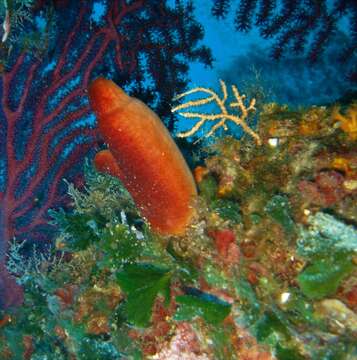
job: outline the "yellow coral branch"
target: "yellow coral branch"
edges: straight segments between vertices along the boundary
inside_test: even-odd
[[[226,131],[228,127],[226,123],[227,120],[231,121],[237,125],[242,127],[244,131],[254,138],[257,144],[261,146],[261,140],[258,134],[251,129],[246,122],[250,112],[255,111],[255,99],[251,99],[248,108],[244,103],[246,96],[244,95],[240,95],[236,86],[232,85],[232,91],[235,97],[236,101],[229,104],[230,108],[237,108],[241,113],[241,115],[230,114],[227,110],[225,103],[228,97],[227,87],[224,81],[220,80],[222,95],[222,99],[212,90],[207,88],[199,87],[190,90],[175,97],[174,100],[177,100],[192,94],[202,92],[210,95],[209,97],[196,100],[191,100],[172,108],[172,113],[180,110],[198,106],[205,105],[211,102],[215,102],[220,110],[220,114],[209,114],[198,112],[179,112],[178,114],[186,118],[194,119],[198,119],[198,121],[190,130],[176,134],[179,137],[188,137],[194,135],[206,122],[219,120],[204,137],[208,137],[214,134],[217,129],[222,128]]]

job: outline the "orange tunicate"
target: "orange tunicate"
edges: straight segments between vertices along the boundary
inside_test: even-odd
[[[141,101],[128,95],[112,81],[101,78],[97,78],[89,87],[90,104],[97,116],[99,126],[99,130],[109,149],[101,151],[97,154],[94,160],[97,169],[108,173],[119,178],[130,193],[142,214],[147,220],[153,230],[163,235],[180,235],[184,233],[187,225],[191,222],[195,211],[190,205],[192,199],[197,193],[193,177],[182,155],[170,134],[157,115]]]

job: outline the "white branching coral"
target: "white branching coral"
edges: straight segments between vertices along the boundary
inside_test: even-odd
[[[208,137],[214,134],[217,129],[222,128],[226,131],[228,128],[226,122],[230,121],[239,126],[248,134],[253,137],[257,144],[261,145],[261,140],[258,134],[251,129],[247,124],[247,120],[250,113],[255,111],[255,98],[251,99],[248,106],[245,103],[246,95],[241,95],[235,85],[231,86],[235,100],[229,104],[229,107],[237,109],[237,113],[233,114],[228,111],[226,103],[228,96],[227,87],[224,81],[220,80],[222,92],[222,98],[219,97],[216,92],[208,88],[200,87],[194,88],[175,97],[174,100],[178,100],[186,96],[202,92],[202,93],[210,95],[207,97],[195,100],[191,100],[172,108],[172,112],[176,112],[181,110],[208,104],[211,103],[216,103],[220,110],[220,113],[216,114],[212,114],[199,112],[178,112],[178,114],[186,118],[194,119],[198,120],[190,130],[176,134],[179,137],[189,137],[195,134],[206,123],[210,121],[214,123],[209,132],[204,136]]]

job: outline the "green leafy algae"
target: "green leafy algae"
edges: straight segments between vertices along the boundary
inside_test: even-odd
[[[119,267],[123,264],[130,263],[139,258],[143,250],[144,244],[143,240],[138,239],[134,233],[130,231],[127,225],[121,224],[117,224],[105,228],[101,236],[101,248],[107,255],[102,259],[101,264],[102,267],[108,266],[109,267]]]
[[[105,225],[105,218],[99,215],[95,218],[91,215],[87,214],[73,213],[67,214],[63,210],[58,212],[50,212],[50,214],[54,219],[61,227],[67,234],[70,234],[67,244],[71,249],[76,250],[84,250],[90,245],[100,240],[100,236],[99,232],[101,228]]]
[[[170,296],[170,284],[172,274],[169,269],[160,268],[149,264],[130,264],[123,267],[125,268],[117,274],[117,280],[122,289],[127,293],[127,300],[126,307],[128,319],[131,322],[136,326],[142,327],[149,326],[153,305],[156,298],[159,294],[163,295],[168,303]]]
[[[278,339],[282,337],[288,339],[291,337],[288,326],[282,319],[278,317],[276,313],[272,311],[266,311],[263,315],[255,324],[255,330],[258,341],[266,341],[270,337],[274,337],[275,333]]]
[[[292,219],[291,214],[291,209],[288,198],[283,195],[276,195],[272,197],[266,205],[264,210],[268,213],[267,214],[283,227],[287,234],[292,234],[295,230],[295,225]]]
[[[235,201],[227,199],[217,199],[213,201],[212,201],[210,206],[211,210],[218,214],[223,220],[228,220],[235,224],[242,222],[242,217],[239,204]]]
[[[214,350],[215,359],[219,360],[234,359],[234,348],[231,342],[231,337],[234,333],[234,329],[227,327],[214,326],[210,330],[210,338],[212,339]]]
[[[320,299],[334,294],[342,280],[353,270],[352,255],[357,248],[357,233],[352,226],[347,225],[328,214],[319,212],[309,217],[309,228],[305,229],[302,225],[299,229],[298,251],[301,255],[309,259],[310,263],[299,275],[297,278],[298,283],[303,293],[310,298],[315,299]]]
[[[176,296],[176,301],[179,305],[179,306],[174,316],[174,320],[191,320],[197,316],[202,317],[206,321],[211,324],[216,325],[220,324],[228,315],[231,309],[231,305],[218,299],[219,298],[204,296],[182,295],[180,296]]]
[[[204,178],[198,185],[199,191],[203,198],[204,198],[208,201],[211,201],[215,199],[217,195],[218,185],[217,180],[212,175],[204,177]]]
[[[297,278],[298,283],[303,293],[311,299],[321,299],[326,296],[333,295],[336,291],[342,279],[350,273],[354,267],[351,260],[351,256],[341,253],[343,254],[335,254],[327,258],[324,258],[316,261],[311,265],[307,266]]]
[[[305,357],[299,354],[297,349],[295,348],[286,348],[278,344],[276,347],[276,356],[278,360],[303,360],[306,358]]]

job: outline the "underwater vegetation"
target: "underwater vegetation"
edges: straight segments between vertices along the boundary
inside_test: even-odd
[[[84,157],[96,148],[98,139],[94,115],[90,112],[86,91],[89,81],[101,74],[115,79],[133,95],[138,94],[146,103],[151,104],[164,119],[170,131],[175,124],[169,105],[174,94],[183,91],[186,85],[187,60],[198,60],[210,66],[212,59],[208,48],[198,45],[203,36],[203,28],[192,18],[192,4],[177,3],[174,8],[168,7],[165,1],[126,1],[113,0],[103,7],[101,16],[94,16],[95,1],[56,1],[52,7],[51,2],[11,1],[1,2],[1,20],[8,24],[6,19],[10,16],[8,33],[0,34],[6,38],[1,44],[0,113],[0,280],[1,306],[5,307],[21,300],[20,290],[9,277],[4,266],[6,254],[10,240],[14,237],[20,242],[27,238],[25,253],[29,251],[36,242],[41,249],[51,242],[52,227],[48,222],[48,209],[68,203],[64,178],[77,184],[82,182],[81,170]],[[19,10],[26,12],[19,38],[11,38],[17,33],[14,16],[19,16]],[[41,43],[41,51],[35,51],[25,38],[32,33],[31,42]],[[44,42],[36,37],[40,29]]]
[[[339,103],[294,108],[269,101],[260,83],[232,85],[233,77],[220,82],[219,91],[198,85],[187,91],[189,63],[196,60],[210,67],[213,60],[210,50],[201,44],[204,29],[195,19],[191,1],[138,0],[84,1],[54,0],[4,0],[0,2],[0,314],[0,359],[61,360],[141,359],[164,360],[229,360],[354,360],[357,356],[357,100],[352,93]],[[346,65],[329,73],[340,89],[346,86],[345,78],[355,81],[356,8],[353,1],[273,1],[208,1],[217,19],[235,15],[236,30],[245,32],[255,27],[262,37],[272,40],[275,59],[292,52],[315,62],[324,54],[337,53],[325,67],[334,67],[335,60],[342,57]],[[325,49],[339,30],[340,19],[348,20],[350,30],[334,48]],[[176,120],[183,117],[187,125],[176,129]],[[177,146],[169,134],[176,133]],[[320,91],[317,82],[311,92]],[[298,81],[305,87],[306,77]]]
[[[140,202],[124,186],[126,179],[97,171],[91,162],[86,162],[84,170],[85,187],[80,189],[70,182],[67,189],[73,207],[51,211],[51,223],[57,226],[56,249],[26,258],[20,252],[25,243],[12,242],[7,267],[24,289],[24,305],[2,310],[0,321],[0,351],[3,359],[44,359],[50,354],[51,359],[253,359],[299,360],[304,359],[354,359],[356,355],[357,320],[357,274],[356,266],[357,236],[357,154],[355,144],[355,103],[342,107],[307,107],[293,110],[275,103],[260,104],[259,121],[254,131],[260,140],[259,145],[248,131],[240,140],[230,136],[218,137],[214,143],[198,150],[203,154],[196,163],[193,172],[198,192],[190,204],[195,214],[182,233],[162,233],[141,215]],[[90,90],[91,103],[98,117],[103,136],[115,137],[121,125],[117,122],[104,132],[106,111],[101,108],[114,106],[114,117],[119,117],[118,100],[123,98],[128,102],[122,111],[135,122],[136,113],[128,110],[138,104],[110,81],[98,79]],[[121,165],[114,139],[108,139],[109,150],[104,150]],[[161,174],[147,172],[147,183],[154,183]],[[138,112],[150,123],[146,108],[141,103]],[[166,186],[162,186],[162,194],[166,193],[170,184],[169,177]],[[141,183],[132,169],[132,182]],[[130,136],[129,127],[124,130],[124,139]],[[131,167],[140,169],[143,165],[137,161]],[[152,202],[161,201],[153,193]],[[138,149],[128,147],[127,154]]]

